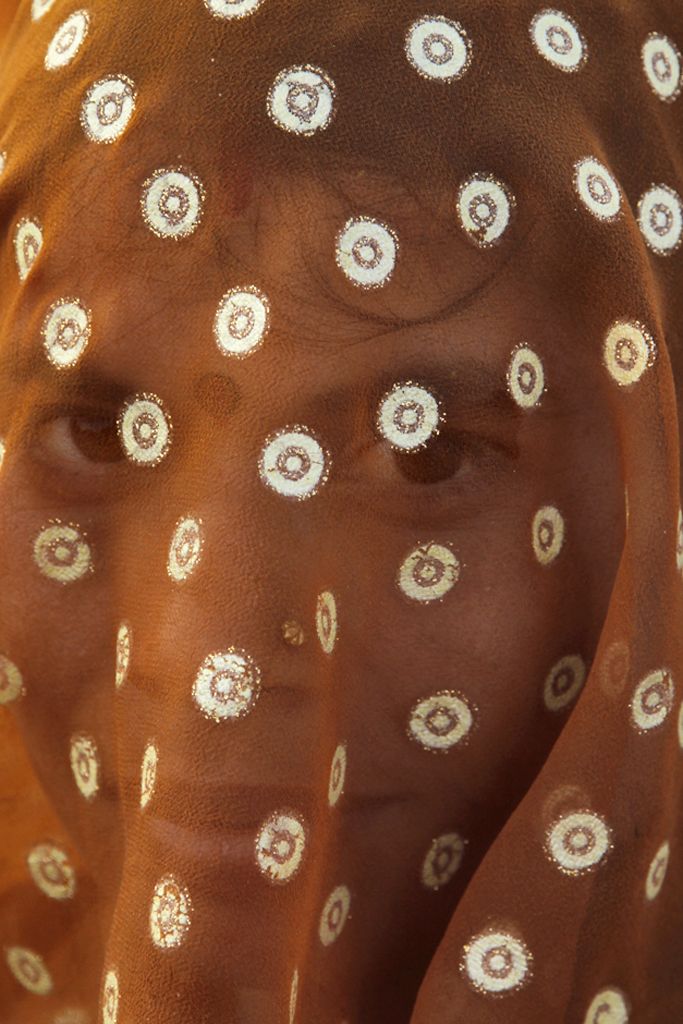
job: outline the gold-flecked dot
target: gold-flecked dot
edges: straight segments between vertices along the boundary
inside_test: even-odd
[[[305,636],[302,625],[297,620],[288,620],[282,624],[282,635],[285,642],[293,646],[299,646],[304,642]]]

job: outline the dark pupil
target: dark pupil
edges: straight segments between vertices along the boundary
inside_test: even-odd
[[[398,469],[406,479],[419,483],[428,484],[436,483],[450,478],[456,474],[467,452],[467,443],[462,436],[453,436],[442,432],[431,439],[425,447],[412,451],[394,451],[393,455]]]
[[[115,417],[79,416],[73,416],[70,421],[71,436],[74,443],[82,454],[91,461],[100,462],[112,462],[119,461],[122,457],[122,451],[117,433]]]

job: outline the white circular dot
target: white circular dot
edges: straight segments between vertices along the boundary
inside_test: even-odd
[[[433,840],[423,862],[421,872],[421,881],[425,887],[436,891],[446,884],[453,878],[461,864],[465,848],[465,840],[457,833],[446,833]]]
[[[269,327],[269,300],[257,287],[250,286],[243,288],[233,288],[221,298],[214,320],[214,335],[218,348],[223,354],[243,358],[258,348],[266,335]]]
[[[413,450],[424,446],[433,435],[438,432],[441,415],[438,402],[430,392],[421,386],[407,382],[395,384],[380,402],[377,415],[377,426],[381,434],[394,447],[401,450]]]
[[[503,183],[491,175],[475,174],[466,179],[460,186],[457,199],[457,211],[460,223],[470,239],[481,247],[487,247],[499,241],[509,223],[514,202],[512,194]]]
[[[544,391],[545,381],[543,365],[538,355],[531,349],[525,346],[520,346],[514,350],[508,367],[507,378],[508,390],[516,404],[521,408],[528,409],[537,405]]]
[[[54,4],[56,0],[32,0],[31,7],[31,16],[33,21],[36,21],[42,18],[51,8]]]
[[[258,697],[260,689],[260,670],[249,655],[242,650],[230,646],[226,651],[209,654],[204,660],[197,673],[193,686],[193,697],[196,704],[205,716],[217,722],[225,720],[238,719],[249,713]]]
[[[332,652],[337,639],[338,629],[338,622],[336,600],[334,594],[329,591],[322,591],[316,599],[316,631],[323,651],[328,654]]]
[[[90,1018],[86,1011],[77,1007],[67,1007],[56,1014],[53,1020],[53,1024],[90,1024]]]
[[[619,990],[612,988],[605,988],[596,994],[591,1003],[585,1016],[583,1024],[628,1024],[629,1018],[629,1011],[625,998]]]
[[[663,885],[667,871],[670,855],[670,845],[668,841],[664,841],[653,858],[649,866],[645,886],[646,898],[650,901],[654,900],[659,894]]]
[[[640,198],[637,208],[638,225],[645,240],[652,251],[659,255],[669,255],[679,247],[683,234],[683,205],[679,194],[672,188],[662,183],[650,187]]]
[[[191,901],[187,889],[178,882],[173,874],[162,876],[154,888],[149,915],[149,925],[151,937],[155,945],[163,949],[178,947],[185,940],[191,921]]]
[[[562,872],[571,875],[576,875],[592,869],[600,863],[611,848],[611,834],[609,828],[603,818],[594,812],[582,811],[564,815],[552,825],[548,832],[546,840],[546,848],[552,860]]]
[[[333,116],[336,90],[334,83],[327,73],[320,68],[307,64],[285,68],[277,75],[269,91],[267,102],[267,112],[276,125],[291,133],[306,136],[310,136],[320,130],[327,128]]]
[[[116,641],[115,684],[117,688],[121,687],[126,680],[129,668],[132,642],[132,631],[129,623],[123,621],[118,628]]]
[[[461,77],[469,66],[472,56],[472,45],[463,27],[457,22],[443,16],[423,16],[413,22],[408,30],[405,42],[405,52],[410,63],[417,72],[425,78],[452,81]]]
[[[574,185],[580,199],[587,209],[596,217],[601,220],[612,220],[619,215],[621,204],[621,194],[618,184],[612,174],[603,164],[593,157],[585,157],[575,163],[574,168]]]
[[[158,762],[158,750],[154,742],[149,742],[146,747],[142,758],[140,774],[140,807],[143,809],[148,805],[153,796],[156,785]]]
[[[675,44],[666,36],[656,32],[652,32],[647,37],[642,47],[641,53],[643,68],[648,82],[654,93],[663,101],[670,102],[676,99],[681,90],[681,78],[682,70],[681,55]]]
[[[474,722],[473,709],[462,695],[454,691],[445,690],[416,702],[410,713],[408,727],[408,736],[427,750],[438,752],[447,751],[460,742],[469,734]]]
[[[308,428],[298,425],[284,428],[266,438],[259,459],[259,471],[261,479],[264,483],[281,495],[301,500],[312,497],[326,481],[329,471],[329,457],[317,439]]]
[[[112,143],[121,136],[127,127],[135,109],[136,95],[135,85],[126,75],[106,76],[97,81],[87,90],[81,108],[80,120],[84,132],[91,141],[98,143]]]
[[[182,582],[192,575],[200,561],[204,543],[204,533],[201,520],[191,517],[183,517],[177,523],[170,544],[167,561],[167,572],[170,578],[176,582]]]
[[[98,792],[99,786],[99,760],[97,748],[93,738],[85,735],[77,735],[71,738],[70,755],[70,763],[73,776],[77,786],[83,797],[87,800],[92,800]]]
[[[277,883],[288,882],[298,871],[302,863],[306,842],[306,831],[304,823],[299,815],[286,811],[273,813],[262,825],[256,839],[255,850],[256,860],[259,870],[271,881]]]
[[[0,177],[3,175],[6,168],[7,162],[7,155],[6,151],[0,151]]]
[[[335,244],[335,255],[336,263],[352,283],[365,289],[381,287],[388,282],[392,275],[395,267],[399,245],[395,231],[385,223],[368,217],[351,217],[337,234]]]
[[[72,898],[76,888],[76,881],[75,872],[65,851],[50,843],[42,843],[33,847],[28,854],[27,863],[32,878],[37,887],[46,895],[52,899],[61,900]]]
[[[9,704],[22,696],[24,692],[24,686],[22,674],[17,666],[4,655],[0,655],[0,706]]]
[[[139,393],[126,400],[117,419],[117,428],[120,440],[127,458],[138,465],[153,466],[158,464],[166,455],[170,447],[172,431],[171,420],[161,400],[157,395],[146,393]]]
[[[560,512],[553,506],[544,506],[536,512],[532,524],[532,543],[535,556],[540,564],[547,565],[555,560],[563,547],[565,530],[564,520]]]
[[[420,545],[410,552],[401,564],[398,571],[397,582],[401,592],[411,599],[420,602],[440,601],[452,588],[460,576],[460,562],[450,548],[435,541]]]
[[[546,9],[535,14],[530,24],[530,33],[532,41],[540,55],[560,70],[567,72],[576,72],[587,59],[587,49],[586,44],[575,22],[567,15],[556,10]]]
[[[586,667],[582,658],[578,655],[569,655],[562,658],[555,664],[546,677],[544,688],[544,702],[547,709],[551,711],[557,711],[564,708],[573,701],[583,686],[586,675]]]
[[[298,992],[299,982],[299,974],[298,969],[295,969],[292,976],[290,988],[289,1005],[289,1024],[294,1024],[296,1012]]]
[[[652,671],[641,680],[636,687],[630,704],[632,725],[640,732],[648,731],[659,726],[664,722],[672,708],[674,699],[674,682],[670,670],[663,668]]]
[[[119,988],[118,977],[116,971],[110,968],[105,977],[102,996],[102,1024],[117,1024],[119,1004]]]
[[[530,951],[522,941],[505,932],[487,932],[474,936],[464,947],[461,967],[470,982],[477,990],[488,994],[509,992],[519,988],[530,976],[532,959]]]
[[[34,560],[40,571],[47,578],[63,584],[74,582],[92,571],[92,555],[90,547],[80,527],[55,521],[42,528],[34,542],[33,549]]]
[[[344,927],[349,913],[351,896],[348,886],[340,885],[331,892],[323,908],[319,923],[319,936],[321,943],[325,946],[331,945],[339,936]]]
[[[245,17],[255,12],[261,4],[263,0],[204,0],[205,5],[210,12],[216,17],[226,19],[237,19]]]
[[[2,467],[4,460],[6,452],[6,445],[2,439],[0,439],[0,468]]]
[[[53,984],[51,976],[40,955],[24,947],[14,946],[6,949],[5,954],[8,967],[15,979],[28,991],[36,995],[47,995],[53,990]]]
[[[141,198],[141,207],[144,220],[151,231],[159,237],[181,238],[190,235],[200,222],[205,196],[204,186],[196,176],[179,168],[163,168],[156,171],[143,182]]]
[[[42,334],[43,342],[48,359],[59,369],[73,366],[81,357],[89,341],[91,330],[91,313],[78,298],[59,298],[49,308],[42,323]]]
[[[44,65],[47,70],[53,70],[65,66],[71,62],[78,52],[88,33],[90,17],[86,10],[81,9],[74,12],[60,25],[48,46],[44,60]]]
[[[343,792],[345,782],[347,763],[347,753],[345,744],[339,744],[335,750],[332,761],[330,772],[328,787],[328,802],[330,807],[335,806]]]
[[[641,323],[617,320],[610,328],[606,336],[603,349],[603,360],[607,369],[619,386],[628,386],[637,382],[652,363],[656,354],[656,346],[653,338]]]
[[[43,238],[42,227],[37,221],[26,218],[22,218],[15,227],[14,242],[15,257],[20,280],[25,280],[33,267],[43,246]]]

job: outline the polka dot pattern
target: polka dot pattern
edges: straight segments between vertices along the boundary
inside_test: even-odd
[[[659,255],[669,255],[679,248],[683,234],[683,206],[679,194],[669,186],[661,184],[650,187],[640,198],[637,209],[638,223],[645,242],[653,252]]]
[[[515,402],[520,408],[531,409],[541,401],[545,386],[545,377],[543,365],[538,355],[531,349],[525,346],[519,346],[513,353],[508,369],[507,377],[508,391]]]
[[[52,39],[47,49],[44,61],[45,68],[50,71],[66,66],[75,58],[82,46],[88,33],[90,22],[90,16],[87,10],[82,9],[74,12],[62,23]]]
[[[335,108],[336,86],[324,69],[307,64],[285,68],[277,75],[269,91],[267,101],[267,112],[277,126],[290,133],[306,137],[312,136],[328,127],[333,119]]]
[[[464,947],[462,969],[467,979],[474,988],[485,994],[498,994],[509,993],[520,988],[531,976],[532,955],[524,942],[509,933],[491,931],[474,936]]]
[[[424,603],[442,600],[460,578],[461,566],[457,557],[449,547],[436,542],[430,542],[419,546],[408,554],[401,564],[397,579],[398,585],[402,593],[412,600]]]
[[[332,653],[337,639],[338,627],[336,599],[331,591],[323,591],[318,595],[316,603],[316,630],[321,647],[326,654]]]
[[[7,705],[19,699],[24,693],[24,684],[22,674],[19,668],[10,659],[3,655],[0,655],[0,705]]]
[[[65,900],[73,897],[76,889],[76,881],[75,872],[66,853],[56,845],[49,843],[42,843],[33,847],[30,851],[27,858],[28,869],[34,882],[38,889],[51,899],[60,900]]]
[[[582,688],[586,677],[586,666],[580,655],[566,655],[555,664],[546,677],[544,688],[544,701],[546,708],[550,711],[560,711],[572,703]]]
[[[119,1000],[119,985],[117,972],[111,967],[105,975],[102,997],[102,1024],[117,1024],[118,1020]]]
[[[85,735],[77,735],[71,738],[70,757],[70,763],[73,776],[77,787],[81,794],[87,801],[91,801],[98,793],[100,772],[99,755],[95,741],[92,737]]]
[[[680,95],[682,70],[681,55],[673,41],[666,36],[653,31],[647,37],[642,46],[641,55],[644,72],[648,83],[656,96],[664,102],[672,102]]]
[[[195,231],[201,220],[205,198],[205,190],[202,183],[196,175],[182,168],[162,168],[152,173],[143,183],[140,201],[143,219],[151,232],[160,238],[180,239],[189,236]]]
[[[170,448],[172,437],[172,420],[162,401],[157,395],[142,392],[131,397],[124,403],[117,420],[118,435],[126,457],[139,466],[155,466],[164,459]]]
[[[191,922],[192,904],[188,890],[170,873],[162,877],[154,887],[149,914],[149,929],[153,944],[161,949],[172,949],[181,945],[186,939]]]
[[[44,527],[36,537],[33,546],[33,558],[41,574],[49,580],[63,584],[74,583],[93,571],[91,547],[85,535],[78,525],[54,521]]]
[[[513,195],[504,184],[493,176],[488,174],[475,174],[465,180],[460,186],[457,199],[457,214],[461,225],[468,237],[480,247],[484,248],[499,242],[508,227],[515,202]]]
[[[669,669],[663,668],[650,672],[637,684],[630,704],[632,725],[638,732],[647,732],[662,725],[672,708],[675,693],[673,677]]]
[[[5,949],[5,956],[8,968],[18,983],[30,993],[40,996],[48,996],[54,988],[52,978],[41,956],[33,950],[18,946],[13,946]]]
[[[621,210],[621,194],[618,183],[608,168],[594,157],[584,157],[574,165],[574,184],[579,197],[585,208],[599,220],[612,221],[618,216]]]
[[[242,288],[233,288],[222,297],[217,310],[214,322],[214,336],[219,350],[225,355],[243,358],[259,347],[268,332],[270,316],[270,304],[266,296],[255,285]]]
[[[40,254],[43,244],[43,233],[41,225],[35,220],[23,217],[17,224],[14,235],[14,246],[16,262],[20,281],[24,281],[27,278]]]
[[[282,496],[299,500],[307,499],[316,494],[328,478],[330,467],[330,457],[316,436],[307,427],[297,425],[290,427],[286,427],[266,437],[259,459],[259,473],[262,481],[270,488]]]
[[[588,56],[586,43],[573,19],[563,12],[550,9],[545,9],[535,14],[530,25],[530,32],[532,41],[539,54],[555,67],[564,72],[575,72],[581,68]]]
[[[300,815],[287,811],[274,813],[264,823],[258,833],[255,850],[257,865],[262,874],[272,882],[283,883],[290,881],[300,869],[306,845],[306,828]]]
[[[67,298],[58,300],[49,307],[42,325],[43,342],[48,359],[58,369],[74,366],[80,359],[88,344],[91,332],[91,312],[79,299]]]
[[[539,563],[544,566],[549,565],[557,558],[563,547],[565,535],[565,526],[563,517],[556,507],[548,505],[540,508],[535,514],[532,525],[532,541],[534,553]]]
[[[667,840],[660,846],[652,860],[648,869],[645,887],[645,894],[648,901],[652,901],[656,899],[660,892],[665,881],[670,855],[670,844]]]
[[[446,752],[466,738],[474,723],[473,709],[466,699],[459,693],[449,690],[444,690],[417,702],[410,713],[408,729],[408,736],[426,749],[435,752]]]
[[[619,386],[626,387],[636,383],[653,362],[656,354],[656,346],[653,338],[642,324],[636,322],[618,321],[611,326],[604,341],[603,358],[607,370]]]
[[[424,78],[450,82],[462,77],[472,60],[472,45],[465,31],[459,23],[444,16],[438,15],[419,18],[410,27],[406,36],[405,49],[408,60],[414,69]]]
[[[438,401],[426,388],[411,382],[395,384],[380,402],[377,417],[377,424],[380,434],[397,450],[414,450],[425,446],[431,437],[438,432],[441,416]]]
[[[399,246],[398,238],[396,232],[386,224],[368,217],[351,217],[336,236],[335,256],[337,264],[351,283],[364,289],[371,289],[384,286],[392,276],[396,263]]]
[[[136,97],[136,89],[134,84],[125,74],[103,78],[97,81],[86,92],[81,109],[81,123],[84,133],[90,141],[97,143],[112,143],[120,137],[126,129],[135,109]]]
[[[583,1024],[627,1024],[630,1018],[626,998],[622,992],[613,988],[605,988],[596,994],[587,1011]]]
[[[217,722],[238,719],[249,713],[252,709],[259,695],[261,682],[261,673],[251,656],[241,649],[230,647],[226,651],[209,654],[202,663],[196,675],[193,687],[193,698],[200,711],[207,717]]]
[[[448,883],[455,875],[461,864],[465,849],[465,840],[457,833],[446,833],[433,840],[422,864],[421,875],[422,884],[427,888],[436,891]]]
[[[204,542],[204,529],[201,520],[193,517],[182,517],[177,523],[171,540],[167,562],[167,571],[170,578],[177,583],[183,582],[193,574],[201,559]]]
[[[339,884],[330,894],[324,905],[319,922],[319,937],[323,946],[328,946],[337,941],[346,924],[350,909],[351,901],[351,893],[347,886]]]
[[[580,811],[563,816],[552,825],[547,834],[546,847],[552,862],[563,872],[569,875],[582,874],[594,868],[603,861],[612,846],[610,829],[602,817],[594,812]]]

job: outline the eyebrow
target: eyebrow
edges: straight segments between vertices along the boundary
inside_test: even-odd
[[[11,351],[0,354],[0,391],[4,382],[15,384],[21,384],[33,379],[43,379],[53,385],[61,386],[64,391],[80,398],[91,396],[105,397],[113,401],[119,401],[138,390],[132,383],[116,380],[111,376],[81,365],[67,369],[59,369],[52,365],[41,346],[32,346],[23,350],[16,344]]]

